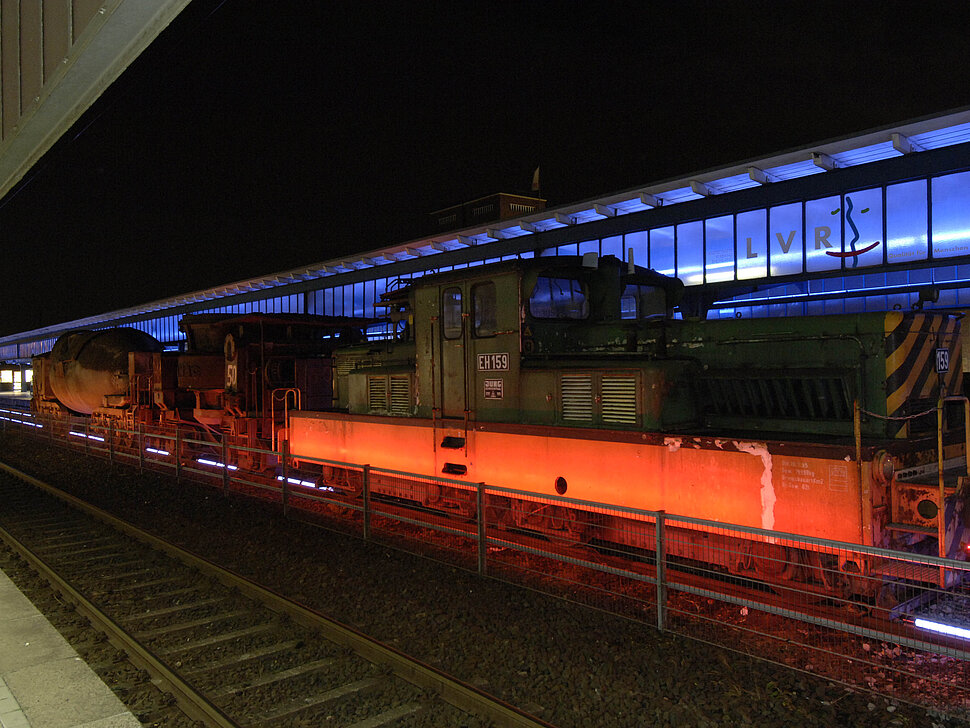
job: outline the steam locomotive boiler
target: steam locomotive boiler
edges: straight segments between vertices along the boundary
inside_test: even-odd
[[[639,549],[652,548],[653,529],[606,512],[591,518],[546,497],[557,495],[623,507],[689,515],[703,519],[861,544],[956,556],[965,540],[962,516],[963,495],[952,481],[945,492],[903,482],[896,470],[936,459],[937,402],[963,388],[959,365],[938,374],[933,368],[939,351],[960,362],[958,317],[944,313],[898,312],[803,318],[720,321],[674,320],[670,316],[683,290],[680,282],[643,269],[630,269],[615,258],[555,258],[519,260],[427,276],[384,298],[399,332],[395,339],[335,350],[336,402],[343,412],[293,412],[286,435],[294,456],[373,464],[391,469],[505,486],[534,494],[498,504],[505,525],[578,541],[594,539]],[[372,480],[373,494],[459,514],[474,512],[467,489],[399,482],[387,477]],[[872,565],[833,559],[832,569],[847,576],[869,572]],[[685,534],[679,555],[691,558],[705,534]],[[765,551],[765,544],[726,543],[722,554]],[[355,486],[338,478],[331,485],[352,492]],[[741,568],[735,556],[724,557],[729,571]],[[775,564],[792,556],[780,545]]]

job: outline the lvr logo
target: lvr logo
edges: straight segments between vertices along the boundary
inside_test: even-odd
[[[876,241],[869,245],[858,250],[855,248],[860,236],[859,231],[852,217],[853,209],[853,203],[851,197],[846,196],[846,221],[853,231],[854,237],[849,242],[850,250],[845,252],[831,251],[826,251],[826,254],[833,257],[846,259],[852,257],[852,268],[858,267],[859,256],[877,247],[881,241]],[[866,207],[859,211],[859,214],[865,214],[869,212],[871,208]],[[830,214],[835,215],[841,211],[839,207]]]

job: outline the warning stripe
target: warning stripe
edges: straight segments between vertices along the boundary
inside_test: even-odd
[[[892,323],[896,324],[892,330],[887,331],[886,341],[887,415],[897,417],[914,390],[915,380],[919,378],[921,373],[921,360],[925,362],[925,345],[928,338],[923,330],[926,316],[922,314],[915,314],[896,318]],[[891,322],[887,316],[887,326]]]
[[[915,400],[934,401],[939,397],[938,386],[939,379],[935,369],[937,348],[946,347],[950,352],[951,369],[944,375],[943,387],[947,393],[958,393],[962,384],[961,348],[956,317],[943,314],[912,314],[901,317],[886,317],[886,341],[887,415],[898,416],[911,413],[904,410],[906,403]]]

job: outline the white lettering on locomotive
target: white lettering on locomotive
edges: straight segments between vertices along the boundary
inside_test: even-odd
[[[477,361],[477,367],[479,371],[509,371],[509,355],[506,351],[502,353],[488,353],[478,354]]]

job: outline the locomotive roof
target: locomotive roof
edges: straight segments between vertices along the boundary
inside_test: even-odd
[[[596,257],[596,265],[584,265],[584,256],[554,256],[519,259],[498,262],[467,268],[428,274],[412,280],[402,287],[386,293],[382,295],[382,300],[388,302],[406,298],[410,291],[416,288],[463,280],[483,278],[512,271],[526,272],[535,270],[554,271],[566,273],[589,273],[607,266],[615,267],[620,277],[630,282],[662,287],[678,297],[683,288],[683,284],[679,279],[670,277],[651,269],[635,266],[632,273],[627,273],[627,264],[613,256]]]

